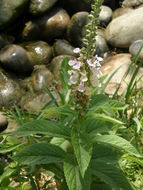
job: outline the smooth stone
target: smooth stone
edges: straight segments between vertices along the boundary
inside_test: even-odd
[[[8,125],[8,120],[6,116],[5,117],[4,113],[0,112],[0,132],[4,131],[7,127]]]
[[[51,61],[53,54],[51,46],[47,43],[43,41],[37,41],[33,42],[29,42],[22,44],[23,46],[26,50],[28,54],[32,64],[35,65],[41,65],[45,64],[46,65]]]
[[[98,28],[96,32],[97,34],[97,35],[101,36],[105,39],[106,39],[105,34],[105,29],[103,28]]]
[[[33,15],[39,15],[45,13],[45,12],[50,10],[54,5],[57,1],[58,0],[31,0],[30,3],[29,8],[29,12]]]
[[[141,47],[143,47],[143,39],[142,39],[135,41],[131,44],[129,48],[129,52],[134,56],[137,55]],[[142,59],[143,57],[143,49],[142,49],[139,54],[139,59]]]
[[[34,71],[33,71],[31,76],[27,78],[22,81],[21,82],[21,86],[26,92],[30,91],[31,92],[39,92],[43,91],[46,87],[50,88],[54,83],[54,79],[53,74],[48,70],[50,69],[47,69],[45,65],[37,65],[34,67]]]
[[[27,6],[28,0],[1,0],[0,3],[0,29],[2,29],[7,26],[13,21],[20,16],[23,12],[25,7]]]
[[[22,109],[32,113],[36,113],[36,114],[40,112],[42,108],[44,108],[45,105],[50,101],[51,101],[51,97],[48,97],[50,96],[46,93],[34,94],[29,93],[22,97],[20,105],[21,105]],[[58,96],[56,92],[55,91],[51,91],[51,92],[56,99],[57,100],[58,100]]]
[[[63,54],[67,55],[70,55],[75,56],[77,55],[73,52],[74,48],[68,41],[60,39],[56,40],[56,41],[53,46],[54,55],[56,56],[61,55],[65,55]]]
[[[104,56],[104,53],[108,52],[109,50],[108,46],[105,39],[101,36],[99,35],[97,35],[96,38],[96,52],[94,52],[100,56]]]
[[[6,76],[6,75],[1,72],[0,73],[0,108],[4,107],[8,108],[13,105],[13,104],[18,102],[21,96],[20,88],[19,87],[18,83],[17,83],[11,79]]]
[[[109,78],[114,71],[118,69],[118,70],[111,79],[105,90],[106,93],[110,95],[113,95],[121,82],[121,85],[118,92],[118,95],[123,95],[121,94],[125,93],[132,76],[135,69],[135,67],[134,65],[125,79],[123,82],[122,79],[124,75],[127,71],[129,67],[131,64],[131,54],[123,53],[122,54],[118,54],[114,56],[111,56],[105,59],[104,58],[104,62],[101,68],[101,71],[103,74],[104,75],[108,74],[108,76],[106,80],[105,79],[105,83],[108,78]],[[143,72],[143,68],[140,68],[140,70],[136,77],[137,80],[141,77]],[[143,76],[142,79],[138,82],[137,87],[138,88],[142,88],[143,86]]]
[[[70,21],[70,18],[68,14],[65,9],[59,8],[55,8],[42,17],[36,19],[32,21],[28,21],[26,24],[22,34],[23,38],[30,41],[42,39],[45,41],[50,41],[56,38],[64,37],[63,36],[67,29],[67,27]]]
[[[143,7],[142,7],[130,12],[125,14],[112,20],[107,27],[105,31],[106,39],[109,44],[115,47],[124,48],[125,48],[129,47],[132,42],[136,40],[141,39],[143,38]]]
[[[49,68],[52,73],[53,73],[55,81],[57,81],[57,82],[59,85],[61,81],[60,78],[60,74],[61,64],[64,58],[68,57],[70,59],[74,58],[72,57],[74,56],[66,55],[60,55],[55,57],[54,57],[51,62]]]
[[[143,3],[143,0],[124,0],[122,4],[123,6],[128,7],[132,7],[137,6]]]
[[[88,17],[89,13],[87,12],[79,12],[75,14],[72,17],[67,29],[67,34],[68,38],[72,44],[76,47],[82,47],[82,40],[85,35],[85,25],[89,22],[89,18]]]
[[[13,72],[19,74],[25,75],[31,73],[33,69],[33,66],[28,57],[27,53],[25,49],[18,45],[12,44],[13,45],[8,45],[3,48],[0,52],[0,65],[6,70],[12,71]]]
[[[112,9],[110,7],[102,5],[101,8],[101,10],[99,16],[99,20],[101,24],[108,24],[110,21],[112,17]]]
[[[13,36],[2,34],[0,34],[0,49],[9,44],[14,42],[14,40],[15,40]]]
[[[125,14],[130,12],[134,10],[133,9],[128,7],[122,7],[117,9],[113,12],[112,17],[112,19],[114,19]]]

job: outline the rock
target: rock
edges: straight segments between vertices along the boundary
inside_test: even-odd
[[[108,43],[115,47],[125,48],[129,47],[132,42],[139,39],[143,38],[143,7],[142,7],[130,12],[125,14],[112,20],[107,27],[105,32],[106,36],[106,39]]]
[[[31,21],[27,22],[22,34],[23,38],[26,40],[32,40],[30,41],[42,39],[46,41],[50,41],[56,38],[63,37],[64,33],[65,33],[70,20],[70,18],[68,14],[64,9],[60,8],[55,8],[42,17],[38,19]],[[57,32],[54,32],[55,31]]]
[[[61,81],[60,80],[60,73],[61,63],[63,60],[63,59],[67,57],[71,59],[73,58],[73,56],[65,55],[59,55],[61,56],[57,56],[53,58],[50,64],[49,68],[52,73],[53,73],[55,81],[57,81],[57,82],[59,85]]]
[[[112,17],[112,9],[110,7],[102,5],[101,8],[100,15],[99,16],[99,20],[101,24],[108,24]]]
[[[34,92],[40,92],[44,90],[45,88],[46,87],[51,88],[49,87],[53,86],[54,80],[54,78],[52,74],[49,70],[49,69],[46,68],[45,65],[42,65],[38,66],[38,65],[34,67],[34,70],[31,76],[27,78],[22,81],[21,80],[21,85],[23,89],[27,92],[27,91]]]
[[[12,106],[16,101],[16,104],[19,100],[19,99],[21,96],[19,85],[14,81],[6,76],[6,75],[1,72],[0,73],[0,110],[3,106],[8,108],[8,107]]]
[[[42,108],[44,108],[45,105],[50,101],[51,101],[51,99],[47,93],[33,94],[29,93],[22,97],[21,103],[21,107],[25,110],[32,113],[36,113],[36,114],[40,112]],[[58,100],[58,96],[56,92],[55,91],[51,91],[51,92],[56,99],[57,100]]]
[[[12,36],[7,35],[3,34],[0,34],[0,49],[9,44],[14,42],[14,37]]]
[[[121,7],[123,8],[119,8],[114,11],[112,15],[112,19],[114,19],[125,14],[130,12],[134,10],[131,8],[125,7]]]
[[[112,78],[109,83],[105,91],[107,94],[112,95],[113,95],[119,86],[121,82],[121,85],[118,92],[118,95],[125,93],[132,76],[135,69],[135,66],[132,66],[132,68],[126,78],[122,81],[124,75],[127,71],[129,67],[131,64],[131,55],[129,54],[123,53],[125,54],[118,54],[114,56],[108,57],[108,58],[104,60],[104,63],[102,67],[101,66],[101,71],[103,74],[104,75],[108,74],[109,76],[107,77],[111,77],[110,76],[115,70],[119,68],[119,69]],[[143,68],[141,68],[137,76],[136,75],[136,80],[137,80],[141,77],[143,72]],[[138,88],[142,88],[143,86],[143,76],[142,78],[138,83]]]
[[[50,61],[53,55],[52,49],[50,45],[47,43],[43,41],[37,41],[33,42],[28,42],[23,44],[23,47],[26,49],[30,59],[31,59],[32,64],[35,65],[43,65],[43,64],[47,65]]]
[[[58,0],[32,0],[30,1],[29,10],[32,15],[39,15],[44,13],[52,8],[57,1]]]
[[[104,53],[108,52],[109,50],[108,46],[105,39],[102,37],[102,36],[98,35],[96,37],[96,54],[101,55],[99,56],[104,56]]]
[[[13,21],[20,16],[27,4],[28,0],[10,0],[12,1],[6,0],[1,0],[0,3],[0,30],[7,26]]]
[[[73,52],[74,48],[72,45],[71,47],[71,45],[68,41],[59,39],[58,41],[57,39],[53,46],[54,54],[56,56],[60,55],[64,55],[65,54],[66,55],[70,55],[75,56],[77,55]]]
[[[13,45],[8,45],[3,48],[0,52],[0,66],[1,64],[4,69],[11,71],[15,73],[24,75],[27,74],[31,73],[32,69],[33,71],[33,66],[30,61],[27,54],[26,50],[25,50],[21,47],[19,45],[11,44]]]
[[[6,116],[1,112],[0,113],[0,132],[4,131],[6,129],[8,125],[8,120]]]
[[[143,47],[143,39],[142,39],[135,41],[131,44],[129,48],[129,52],[134,56],[137,55],[141,47]],[[143,57],[143,49],[142,49],[139,55],[139,59],[142,59]]]
[[[68,38],[72,44],[76,47],[82,47],[82,39],[85,35],[85,30],[84,26],[89,22],[89,18],[88,17],[89,13],[87,12],[79,12],[75,14],[72,17],[70,22],[68,26],[67,32]]]
[[[132,7],[137,6],[143,3],[143,0],[124,0],[122,4],[123,6],[128,7]]]

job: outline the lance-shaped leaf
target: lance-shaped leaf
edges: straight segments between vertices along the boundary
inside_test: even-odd
[[[67,155],[67,156],[64,163],[64,172],[66,180],[69,190],[90,190],[91,175],[90,170],[87,170],[85,174],[84,178],[82,178],[76,159],[73,155]]]
[[[72,132],[72,137],[71,135],[72,143],[74,150],[77,160],[82,176],[84,176],[85,172],[87,169],[91,159],[92,153],[92,142],[90,141],[90,137],[87,133],[83,132],[82,133],[78,133],[78,131],[74,129]]]
[[[46,164],[53,163],[62,162],[66,154],[61,148],[57,146],[52,144],[42,143],[37,143],[28,146],[23,149],[13,157],[16,161],[18,161],[20,165],[33,165]]]
[[[92,135],[94,136],[91,135],[91,137],[94,143],[97,142],[102,143],[109,144],[119,149],[121,149],[127,152],[132,155],[134,155],[138,157],[142,157],[142,156],[131,143],[121,137],[120,137],[116,135],[94,135],[96,136]]]
[[[27,136],[33,134],[43,134],[53,137],[61,137],[68,138],[70,134],[70,128],[68,128],[62,124],[59,124],[59,123],[55,121],[45,120],[35,120],[31,122],[29,122],[18,128],[14,131],[13,130],[10,134],[14,135],[23,136]]]

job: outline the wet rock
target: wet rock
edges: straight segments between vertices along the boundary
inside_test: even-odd
[[[112,9],[109,7],[103,5],[102,7],[101,5],[101,12],[100,10],[99,20],[101,24],[108,24],[112,17]]]
[[[0,29],[2,29],[7,26],[8,26],[9,22],[10,23],[20,16],[27,4],[28,0],[10,0],[12,1],[6,0],[1,0],[0,3]]]
[[[0,34],[0,49],[9,44],[14,42],[14,37],[12,36],[7,35],[3,34]]]
[[[26,50],[25,50],[21,47],[18,45],[11,44],[13,45],[8,45],[1,50],[0,53],[0,66],[1,64],[4,69],[11,71],[15,73],[24,75],[27,74],[31,73],[32,69],[33,71],[33,66],[28,57]]]
[[[67,55],[70,55],[75,56],[74,51],[73,53],[74,48],[73,45],[72,47],[68,41],[59,39],[58,41],[57,39],[53,46],[54,54],[56,56],[61,55],[65,55],[63,54]]]
[[[51,46],[47,43],[43,41],[37,41],[33,42],[28,42],[24,44],[23,45],[24,48],[26,49],[30,59],[33,65],[43,65],[43,64],[47,65],[50,61],[53,55]]]
[[[32,113],[39,113],[41,110],[51,99],[47,93],[33,94],[29,93],[31,94],[26,94],[26,95],[22,97],[21,103],[21,107],[25,110]],[[58,100],[58,96],[56,92],[55,91],[51,91],[51,92],[56,99]]]
[[[22,81],[21,80],[21,84],[22,88],[26,91],[35,92],[39,92],[43,91],[46,87],[50,88],[49,87],[53,86],[54,80],[54,78],[52,74],[49,70],[49,69],[46,68],[45,65],[42,65],[38,66],[38,65],[34,67],[34,70],[31,76],[27,78]]]
[[[103,66],[100,68],[104,76],[104,74],[108,74],[109,75],[108,78],[116,69],[120,68],[119,69],[112,78],[109,83],[105,91],[107,94],[112,95],[114,94],[116,90],[119,86],[120,85],[119,92],[118,90],[118,95],[125,93],[132,76],[135,69],[135,66],[132,66],[132,68],[126,78],[122,82],[122,79],[124,75],[128,69],[131,63],[131,55],[129,54],[125,54],[125,53],[123,54],[118,54],[114,56],[109,57],[106,59],[105,60]],[[141,77],[143,72],[143,68],[141,68],[136,78],[137,80]],[[143,86],[143,76],[142,78],[139,82],[137,86],[139,87],[137,88],[142,88]],[[121,85],[119,84],[121,83]]]
[[[129,47],[132,42],[139,39],[143,38],[143,13],[143,7],[141,8],[139,8],[131,12],[125,14],[112,20],[107,27],[105,32],[107,41],[110,44],[115,47],[125,48]]]
[[[8,125],[8,120],[6,116],[1,112],[0,113],[0,132],[4,131],[6,129]]]
[[[56,82],[60,84],[60,73],[61,63],[63,59],[67,57],[71,59],[73,58],[73,56],[65,55],[59,55],[61,56],[57,56],[53,58],[50,64],[49,68],[52,73],[53,73],[55,81],[58,81]]]
[[[141,48],[142,47],[143,47],[143,39],[142,39],[135,41],[131,44],[129,48],[129,52],[134,56],[138,54],[138,53]],[[139,58],[142,59],[143,57],[143,49],[140,51]]]
[[[75,14],[72,17],[70,22],[68,26],[67,33],[69,39],[72,44],[76,47],[82,47],[82,39],[85,35],[85,29],[84,27],[89,21],[88,17],[89,13],[87,12],[79,12]]]
[[[16,104],[19,100],[19,99],[21,96],[19,85],[14,81],[13,80],[8,78],[6,75],[1,72],[0,73],[0,108],[4,107],[3,106],[8,108],[8,107],[13,105],[16,101]]]
[[[55,8],[48,13],[42,17],[38,19],[31,21],[27,22],[22,34],[23,38],[26,40],[35,40],[42,39],[46,41],[50,41],[56,38],[63,37],[63,36],[66,31],[68,23],[69,25],[70,18],[68,14],[64,9],[60,8]]]
[[[121,7],[123,8],[119,8],[114,11],[112,15],[112,19],[114,19],[125,14],[130,12],[134,10],[131,8],[125,7]]]
[[[105,39],[101,36],[99,35],[97,35],[96,38],[96,54],[100,55],[101,56],[105,55],[103,54],[109,51],[109,49]]]
[[[57,1],[58,0],[31,0],[30,3],[30,5],[29,10],[32,15],[39,15],[44,13],[52,8]]]
[[[123,6],[128,7],[132,7],[137,6],[143,3],[143,0],[124,0],[122,4]]]

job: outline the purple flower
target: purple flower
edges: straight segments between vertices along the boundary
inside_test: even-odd
[[[70,74],[70,84],[76,84],[78,80],[78,76],[79,76],[77,72],[72,70],[67,72]]]
[[[79,61],[75,59],[71,60],[68,62],[69,65],[73,67],[73,69],[78,70],[79,70],[82,65],[82,62]]]
[[[73,51],[73,52],[78,54],[80,52],[80,48],[75,48]]]

